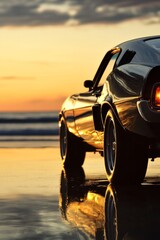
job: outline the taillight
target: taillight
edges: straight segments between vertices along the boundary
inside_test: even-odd
[[[155,83],[152,94],[152,99],[151,100],[153,104],[154,107],[160,107],[160,83],[156,84]]]

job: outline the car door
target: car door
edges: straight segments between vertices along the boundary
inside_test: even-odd
[[[100,106],[100,101],[99,101],[103,93],[103,87],[106,80],[107,75],[111,72],[113,67],[113,62],[110,67],[110,61],[113,56],[114,55],[118,56],[120,50],[119,48],[115,48],[108,52],[107,53],[103,59],[97,71],[93,80],[94,81],[88,81],[93,83],[93,84],[89,89],[89,91],[84,93],[80,93],[77,97],[74,110],[75,121],[76,127],[78,131],[80,136],[88,142],[93,142],[98,141],[100,140],[99,136],[99,132],[95,128],[94,120],[93,115],[93,111],[99,104]],[[115,59],[114,62],[115,64]],[[99,117],[98,120],[99,122]]]

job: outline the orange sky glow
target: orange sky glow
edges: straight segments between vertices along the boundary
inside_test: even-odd
[[[92,79],[102,58],[107,50],[124,41],[142,36],[159,35],[159,25],[160,21],[152,18],[153,22],[149,24],[146,19],[138,19],[128,19],[124,21],[113,23],[97,22],[77,25],[76,20],[75,22],[70,20],[66,23],[50,24],[46,25],[40,24],[36,26],[18,25],[10,26],[11,24],[5,25],[0,27],[0,42],[1,46],[0,61],[0,81],[1,85],[0,90],[0,111],[50,111],[59,110],[64,99],[69,95],[73,93],[84,91],[83,82],[86,79]],[[62,15],[68,11],[70,16],[74,16],[78,10],[78,7],[71,8],[67,5],[60,6],[43,4],[36,10],[39,12],[47,11],[49,8],[53,11],[58,11]],[[97,7],[97,11],[101,13],[102,9]],[[1,22],[1,14],[0,19]]]

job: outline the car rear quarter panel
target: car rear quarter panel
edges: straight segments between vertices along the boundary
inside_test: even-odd
[[[120,122],[123,127],[133,133],[147,137],[148,136],[152,136],[153,135],[151,130],[148,125],[140,115],[137,108],[137,101],[138,101],[142,98],[142,94],[144,86],[145,86],[147,77],[152,67],[148,66],[132,64],[127,64],[119,67],[115,69],[109,77],[108,81],[109,83],[110,88],[109,90],[112,97],[112,102]]]

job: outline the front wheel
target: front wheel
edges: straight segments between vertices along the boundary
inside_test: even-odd
[[[104,137],[104,155],[106,171],[108,180],[113,183],[118,184],[134,184],[141,183],[144,179],[147,167],[148,162],[147,151],[147,145],[143,144],[141,145],[136,143],[133,138],[128,136],[126,132],[122,128],[114,115],[110,109],[107,114],[105,122]]]
[[[85,158],[85,152],[84,147],[80,139],[72,134],[68,129],[65,121],[63,117],[62,118],[60,124],[60,150],[61,156],[63,163],[64,167],[74,168],[78,168],[82,166],[84,162]]]

